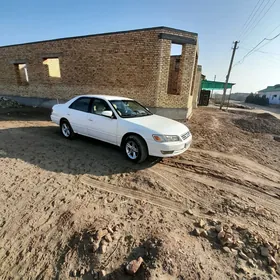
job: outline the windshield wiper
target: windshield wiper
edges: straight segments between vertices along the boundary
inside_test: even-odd
[[[141,116],[146,116],[150,114],[145,113],[141,113],[136,115]]]

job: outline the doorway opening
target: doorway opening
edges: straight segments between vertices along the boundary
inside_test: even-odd
[[[179,79],[179,75],[181,63],[182,47],[182,45],[180,44],[176,44],[172,43],[171,45],[170,58],[169,72],[168,79],[168,94],[179,95],[180,93],[178,79]]]

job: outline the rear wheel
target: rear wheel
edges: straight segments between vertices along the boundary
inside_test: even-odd
[[[148,156],[148,150],[145,141],[140,137],[136,135],[131,135],[126,138],[124,145],[124,150],[127,157],[130,160],[137,163],[141,163],[141,162],[145,161]]]
[[[74,132],[70,124],[67,120],[62,120],[60,124],[60,129],[61,133],[64,137],[68,139],[72,139],[74,136]]]

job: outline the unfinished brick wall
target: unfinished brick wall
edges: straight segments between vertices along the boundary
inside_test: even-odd
[[[184,108],[191,111],[192,104],[192,100],[191,89],[193,78],[193,71],[195,71],[195,58],[198,51],[198,45],[184,44],[182,48],[182,52],[180,62],[178,78],[178,90],[179,94],[175,95],[167,94],[168,80],[169,67],[170,61],[170,57],[171,41],[163,40],[161,50],[161,63],[159,64],[160,80],[157,97],[157,106],[163,108]]]
[[[200,65],[197,66],[197,71],[196,75],[194,91],[193,102],[193,108],[197,108],[198,100],[200,93],[201,88],[201,84],[202,66]]]
[[[170,59],[169,75],[168,82],[168,89],[167,94],[180,94],[178,86],[179,70],[180,64],[180,60],[181,56],[179,55],[172,55]]]
[[[197,34],[168,28],[156,28],[130,31],[61,39],[3,47],[0,47],[0,94],[5,94],[56,99],[68,99],[76,95],[88,93],[95,94],[106,94],[124,96],[135,98],[147,106],[169,108],[187,108],[187,100],[191,88],[197,45],[183,45],[182,61],[180,65],[179,84],[179,95],[175,96],[167,93],[170,59],[171,40],[158,38],[161,33],[196,39]],[[29,78],[29,82],[25,84],[20,84],[14,67],[19,63],[26,63]],[[47,66],[44,61],[58,57],[61,77],[51,77]]]

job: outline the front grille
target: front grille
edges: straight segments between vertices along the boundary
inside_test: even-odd
[[[181,135],[182,140],[186,140],[190,135],[190,134],[189,130],[188,132]]]

